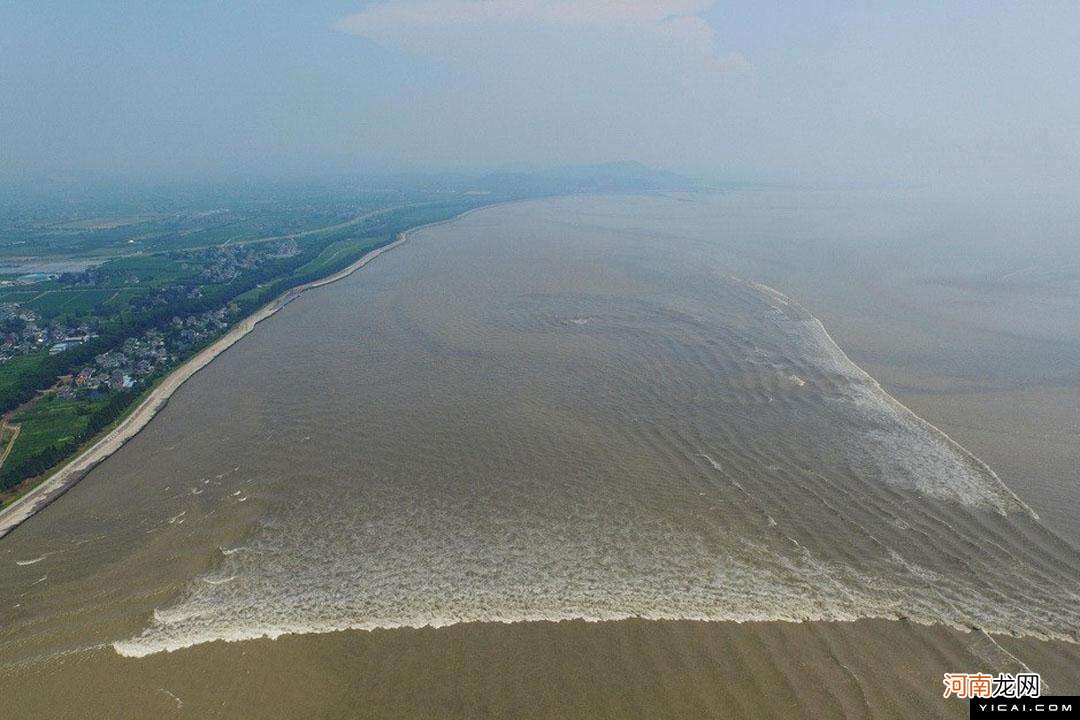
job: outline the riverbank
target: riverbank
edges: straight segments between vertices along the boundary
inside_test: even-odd
[[[81,480],[88,472],[115,452],[145,427],[184,383],[226,350],[252,331],[257,324],[272,316],[302,294],[345,278],[363,267],[383,253],[403,243],[410,234],[429,225],[422,225],[403,232],[392,242],[369,251],[348,266],[325,277],[291,288],[237,323],[222,336],[179,366],[150,391],[146,397],[114,427],[41,483],[0,511],[0,539],[48,505]],[[430,224],[436,225],[458,217]]]

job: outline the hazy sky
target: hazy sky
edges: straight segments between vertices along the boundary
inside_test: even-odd
[[[97,174],[158,178],[225,174],[313,172],[321,168],[469,168],[521,161],[549,164],[631,159],[712,178],[836,183],[928,183],[945,188],[1014,187],[1027,191],[1076,192],[1080,176],[1080,2],[711,2],[704,0],[386,0],[379,2],[53,2],[10,0],[0,5],[0,175],[19,178]]]

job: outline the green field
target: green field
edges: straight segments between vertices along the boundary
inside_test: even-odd
[[[43,350],[24,355],[17,356],[0,365],[0,404],[6,408],[13,407],[26,398],[20,397],[19,390],[25,383],[26,378],[32,376],[37,380],[37,372],[47,360],[47,352]]]
[[[62,290],[47,291],[24,303],[24,306],[38,314],[45,323],[55,320],[72,322],[82,318],[87,318],[93,314],[99,303],[112,295],[114,291],[107,289],[89,288],[85,289],[77,288],[70,288]]]
[[[105,407],[109,402],[107,398],[95,399],[74,399],[62,400],[53,395],[42,398],[27,409],[15,415],[11,422],[21,427],[18,438],[0,470],[0,490],[6,489],[33,471],[41,472],[52,466],[56,461],[73,452],[86,437],[93,413]]]
[[[377,238],[364,238],[362,239],[348,239],[336,241],[327,246],[317,257],[297,269],[296,273],[302,275],[311,273],[330,272],[341,268],[359,257],[368,249],[375,245]]]
[[[42,290],[37,286],[18,285],[0,288],[0,302],[6,302],[23,303],[28,301],[41,294]]]
[[[179,260],[169,253],[156,254],[121,258],[104,263],[97,268],[98,275],[108,278],[110,285],[123,286],[139,285],[162,286],[189,279],[197,275],[195,267],[190,263]]]
[[[126,308],[133,299],[145,294],[145,289],[137,288],[124,288],[111,290],[108,295],[101,303],[97,310],[103,314],[110,314],[118,312]]]
[[[124,258],[108,261],[93,270],[100,281],[93,288],[53,280],[27,285],[0,287],[0,302],[15,302],[36,313],[44,325],[53,322],[72,323],[84,320],[93,315],[108,315],[123,309],[131,300],[159,289],[198,277],[198,267],[168,253]]]

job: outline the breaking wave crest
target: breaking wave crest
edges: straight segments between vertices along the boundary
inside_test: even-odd
[[[590,291],[539,286],[504,297],[475,282],[475,273],[446,274],[427,305],[389,313],[380,340],[396,351],[372,360],[356,393],[379,398],[383,382],[399,400],[367,402],[363,427],[318,441],[358,444],[364,460],[291,485],[251,489],[268,508],[261,528],[172,606],[158,610],[144,632],[113,645],[122,655],[141,656],[207,642],[351,629],[437,626],[466,622],[644,618],[731,621],[897,618],[1076,641],[1080,626],[1080,559],[1075,549],[1047,530],[986,465],[895,400],[846,356],[814,317],[771,288],[718,277],[673,294],[669,288],[627,296],[604,290],[587,272],[580,280]]]

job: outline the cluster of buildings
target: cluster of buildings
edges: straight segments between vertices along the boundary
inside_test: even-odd
[[[190,350],[213,339],[226,329],[238,311],[234,302],[218,309],[184,317],[175,316],[165,325],[124,341],[120,346],[95,356],[94,361],[69,375],[61,376],[56,387],[57,394],[64,398],[115,391],[126,391],[145,383],[149,378],[173,365]],[[88,323],[69,328],[57,321],[42,329],[38,314],[16,303],[0,303],[0,364],[20,354],[45,350],[54,355],[95,338]],[[207,281],[218,283],[230,281],[266,260],[290,257],[299,253],[296,241],[290,238],[281,242],[214,247],[191,251],[184,258],[196,261],[201,276]],[[165,306],[202,296],[202,284],[191,285],[190,281],[165,286],[131,299],[130,307],[138,311],[151,306]],[[138,277],[117,277],[107,264],[75,273],[65,273],[60,277],[62,284],[93,286],[107,281],[130,285],[138,282]]]
[[[44,328],[39,326],[39,318],[34,312],[15,303],[2,303],[0,307],[0,327],[3,331],[0,335],[0,365],[16,356],[48,348],[51,355],[62,352],[72,346],[83,343],[94,337],[88,325],[68,326],[55,322]]]
[[[171,320],[169,331],[172,341],[172,345],[177,353],[182,353],[190,347],[206,341],[228,328],[230,314],[234,311],[235,307],[229,306],[191,316],[185,318],[175,317]]]
[[[208,248],[203,251],[200,259],[203,264],[201,274],[203,278],[210,282],[218,283],[231,281],[247,270],[255,268],[263,259],[263,253],[254,247],[237,245]]]
[[[58,397],[65,399],[108,391],[127,391],[143,383],[150,377],[174,364],[180,356],[193,346],[210,340],[227,328],[229,313],[236,308],[226,307],[220,309],[186,317],[174,317],[164,331],[153,329],[136,338],[128,338],[118,348],[96,355],[93,363],[83,367],[74,374],[60,377],[57,388]]]
[[[176,360],[175,354],[169,352],[164,334],[156,330],[149,330],[140,337],[126,339],[121,347],[96,356],[93,363],[82,368],[75,374],[61,377],[57,391],[60,398],[70,398],[82,393],[96,393],[105,390],[127,391]]]
[[[259,243],[243,245],[230,245],[207,248],[198,252],[198,260],[202,267],[201,276],[211,282],[229,282],[243,273],[256,267],[265,260],[271,260],[292,257],[300,252],[295,239],[288,238],[279,243]]]
[[[164,331],[154,329],[146,331],[141,337],[126,339],[120,347],[97,355],[93,363],[82,368],[75,374],[61,377],[57,389],[58,397],[68,398],[110,390],[125,391],[135,387],[150,377],[174,364],[180,355],[193,346],[210,340],[228,328],[230,313],[236,310],[230,306],[183,318],[175,316]]]

